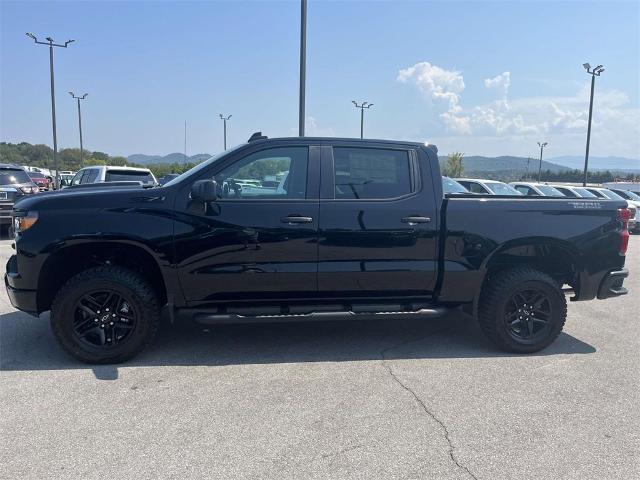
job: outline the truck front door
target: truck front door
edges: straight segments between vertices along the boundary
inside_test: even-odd
[[[192,200],[189,195],[190,185],[186,185],[176,198],[176,216],[174,237],[176,263],[181,284],[187,301],[192,304],[214,302],[220,299],[266,299],[314,296],[317,292],[317,251],[319,159],[318,148],[304,145],[288,145],[235,154],[239,157],[216,168],[215,164],[192,181],[210,177],[217,181],[220,199],[206,204]]]

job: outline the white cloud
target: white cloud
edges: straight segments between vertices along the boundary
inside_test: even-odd
[[[440,115],[449,129],[459,133],[470,133],[469,117],[461,116],[460,98],[465,86],[461,72],[444,69],[428,62],[421,62],[398,72],[397,80],[403,83],[414,83],[428,98],[437,103],[446,102],[447,110]]]
[[[506,95],[511,84],[510,72],[507,71],[492,78],[484,80],[484,84],[486,88],[501,88],[504,90],[504,94]]]
[[[307,116],[305,124],[305,134],[308,136],[320,136],[318,137],[327,136],[336,136],[332,127],[324,128],[319,126],[315,117],[311,116]]]
[[[514,144],[519,141],[527,144],[536,139],[557,139],[562,142],[567,141],[577,142],[586,135],[588,115],[589,87],[587,83],[573,95],[551,97],[537,96],[510,98],[509,91],[512,83],[511,72],[506,71],[491,78],[484,79],[484,87],[500,91],[500,98],[488,103],[472,106],[465,106],[463,101],[464,79],[461,72],[447,70],[425,61],[399,71],[397,80],[403,83],[414,83],[436,107],[447,109],[438,113],[446,130],[458,135],[472,136],[489,144],[492,138],[504,140]],[[640,152],[640,108],[630,106],[629,97],[623,92],[612,90],[598,90],[595,95],[593,128],[601,138],[611,143],[611,151],[635,151],[637,156]]]

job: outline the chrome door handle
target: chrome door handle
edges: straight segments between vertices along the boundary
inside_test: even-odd
[[[291,224],[301,224],[312,223],[313,219],[312,217],[296,215],[290,215],[288,216],[280,218],[282,223]]]
[[[408,217],[404,217],[400,220],[404,223],[408,223],[410,225],[423,224],[431,222],[431,218],[422,216],[406,216]]]

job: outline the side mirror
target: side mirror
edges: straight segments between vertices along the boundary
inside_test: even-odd
[[[218,189],[216,181],[209,179],[204,180],[199,180],[194,183],[191,188],[191,198],[194,200],[198,200],[206,203],[214,201],[218,199]]]

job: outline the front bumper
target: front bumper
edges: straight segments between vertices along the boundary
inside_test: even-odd
[[[17,271],[17,260],[15,255],[12,255],[9,259],[6,266],[6,273],[4,278],[7,295],[13,307],[23,311],[37,316],[37,299],[36,290],[32,290],[20,289],[15,287],[15,280],[21,278]]]
[[[624,268],[616,271],[612,271],[606,274],[601,283],[599,288],[597,298],[600,299],[605,299],[619,296],[627,294],[628,290],[623,285],[624,279],[628,277],[628,269]]]

